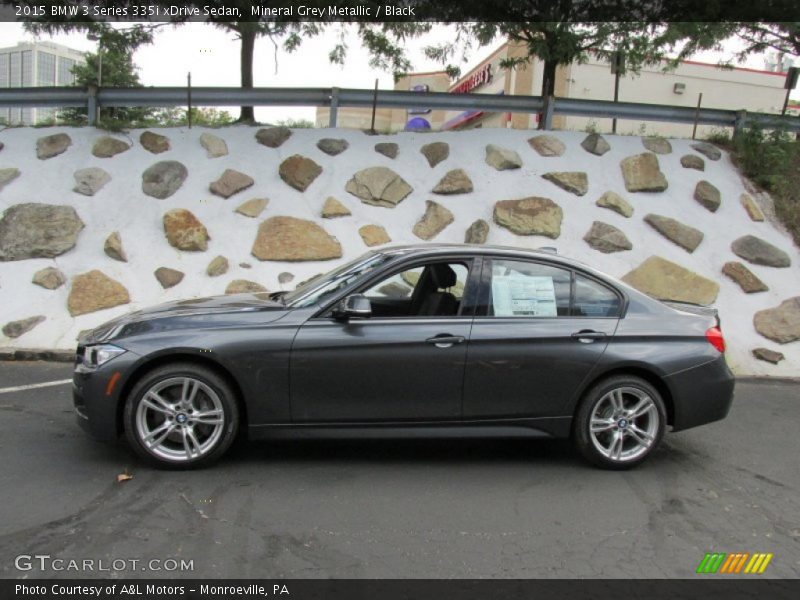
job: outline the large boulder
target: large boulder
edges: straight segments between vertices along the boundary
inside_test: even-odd
[[[647,223],[662,235],[674,243],[691,253],[697,248],[704,238],[703,232],[674,219],[665,216],[654,214],[649,214],[644,217],[645,222]]]
[[[519,235],[540,235],[552,238],[558,238],[561,231],[561,224],[563,217],[563,212],[559,205],[547,198],[537,197],[528,197],[523,199],[498,201],[495,205],[493,215],[495,223]]]
[[[236,279],[229,283],[225,290],[225,294],[259,293],[263,293],[268,291],[266,287],[256,282],[242,279]]]
[[[492,144],[488,144],[485,149],[485,160],[487,164],[498,170],[505,170],[521,168],[522,164],[522,160],[517,152],[497,146]]]
[[[696,155],[692,154],[688,154],[681,157],[680,161],[681,165],[685,168],[694,169],[700,171],[704,171],[705,167],[705,163],[703,159]]]
[[[426,211],[422,217],[417,221],[412,230],[415,236],[424,240],[430,240],[440,233],[445,227],[454,221],[454,216],[452,212],[445,207],[429,199],[426,203]]]
[[[763,222],[765,217],[763,212],[759,206],[751,196],[746,193],[742,193],[740,197],[740,202],[751,220],[757,222]]]
[[[188,176],[188,170],[183,164],[177,161],[161,161],[146,169],[142,175],[142,190],[144,194],[159,199],[164,199],[169,197],[175,193],[181,186]]]
[[[251,218],[258,217],[265,209],[269,202],[269,200],[265,198],[253,198],[246,201],[239,205],[234,211],[238,213]]]
[[[177,285],[184,279],[185,274],[181,271],[165,267],[159,267],[154,272],[155,277],[163,289],[168,289]]]
[[[665,176],[660,170],[659,162],[655,154],[648,152],[626,158],[621,161],[621,168],[627,192],[662,192],[667,189],[668,183]]]
[[[704,180],[697,183],[694,193],[694,199],[711,212],[716,212],[721,204],[721,196],[719,191],[714,185],[707,181]]]
[[[444,142],[435,142],[424,145],[420,150],[420,151],[425,157],[430,167],[434,167],[441,162],[445,160],[449,157],[449,145]]]
[[[202,147],[206,150],[208,158],[216,158],[228,155],[228,149],[227,144],[224,139],[210,133],[205,132],[200,135],[199,140]]]
[[[782,344],[800,340],[800,295],[786,300],[777,307],[759,311],[754,316],[754,325],[759,334],[769,339]]]
[[[432,191],[437,194],[447,195],[469,193],[473,191],[473,185],[471,180],[467,174],[463,169],[455,169],[446,173],[444,177],[439,181]]]
[[[745,293],[755,293],[769,290],[768,286],[764,283],[742,263],[737,261],[731,261],[723,264],[722,272],[731,279],[738,284]]]
[[[60,270],[54,267],[47,267],[36,272],[32,279],[32,283],[49,290],[57,289],[66,283],[66,278]]]
[[[51,158],[64,153],[72,143],[70,136],[64,133],[59,133],[39,138],[36,143],[36,147],[37,157],[42,160]]]
[[[396,158],[399,152],[399,148],[398,144],[394,143],[378,143],[374,145],[374,150],[379,153],[392,159]]]
[[[788,254],[782,250],[765,241],[753,235],[746,235],[737,239],[732,243],[731,248],[735,254],[751,263],[759,265],[781,268],[785,268],[791,266],[791,260]]]
[[[384,244],[391,242],[391,239],[383,226],[372,224],[368,224],[359,228],[358,232],[366,246],[371,247]]]
[[[15,179],[20,175],[20,170],[16,168],[2,168],[0,171],[0,191],[9,183]]]
[[[544,157],[553,157],[562,156],[566,149],[565,144],[557,138],[551,135],[544,134],[532,137],[528,141],[529,145],[540,155]]]
[[[721,151],[716,147],[709,143],[705,142],[698,143],[692,144],[692,148],[704,155],[712,161],[716,161],[720,160],[721,156]]]
[[[331,156],[335,156],[343,152],[349,148],[349,143],[344,139],[323,138],[318,141],[317,144],[318,149]]]
[[[543,178],[553,183],[566,191],[579,196],[585,195],[588,191],[588,178],[586,172],[549,172],[542,175]]]
[[[106,239],[104,243],[104,251],[106,255],[115,260],[122,262],[127,262],[127,257],[122,244],[120,235],[118,231],[113,231]]]
[[[583,239],[594,249],[604,253],[610,253],[629,250],[633,249],[630,241],[622,231],[610,224],[598,221],[594,221],[591,227]]]
[[[139,139],[140,143],[145,149],[154,154],[159,154],[168,151],[171,147],[169,138],[165,136],[149,131],[146,131],[141,134]]]
[[[622,280],[638,290],[657,299],[692,303],[703,305],[710,305],[716,300],[719,290],[719,285],[715,282],[693,272],[683,267],[658,256],[651,256],[637,267],[622,277]]]
[[[78,275],[73,279],[67,302],[69,313],[73,317],[129,303],[130,297],[127,289],[120,283],[98,270],[94,270]]]
[[[598,156],[602,156],[612,148],[601,134],[593,133],[587,136],[581,143],[582,148],[588,152]]]
[[[321,213],[322,218],[328,219],[349,216],[352,214],[350,210],[334,197],[328,197],[323,205]]]
[[[33,203],[13,205],[7,209],[0,220],[0,261],[12,261],[33,258],[51,258],[62,255],[74,247],[79,233],[84,228],[84,224],[73,207]]]
[[[409,195],[414,189],[401,177],[391,169],[384,167],[371,167],[356,172],[346,185],[346,190],[360,199],[364,203],[382,207],[393,208]]]
[[[189,251],[205,251],[210,237],[206,228],[193,213],[185,209],[172,209],[163,215],[163,225],[165,234],[170,245],[180,250]]]
[[[482,219],[478,219],[472,223],[465,233],[465,238],[464,243],[469,244],[485,244],[487,240],[490,227],[486,221]]]
[[[231,196],[241,191],[250,187],[254,184],[253,178],[248,175],[233,169],[226,169],[216,181],[210,183],[209,190],[214,194],[227,199]]]
[[[92,153],[95,157],[102,158],[110,158],[116,155],[124,152],[130,149],[131,145],[128,143],[122,140],[108,136],[102,136],[95,141],[92,148]]]
[[[643,137],[642,142],[643,146],[648,150],[657,154],[668,154],[672,152],[672,148],[670,142],[664,138],[656,137]]]
[[[111,180],[111,176],[103,169],[96,167],[91,167],[78,170],[73,174],[76,184],[72,191],[88,196],[93,196]]]
[[[340,243],[315,222],[288,216],[277,216],[266,220],[259,226],[258,233],[251,252],[258,259],[264,261],[305,261],[328,260],[342,257],[342,249]]]
[[[31,330],[46,319],[44,315],[39,315],[7,323],[2,329],[4,335],[10,338],[17,338]]]
[[[282,180],[289,185],[300,192],[304,192],[311,184],[322,172],[322,167],[312,160],[306,157],[296,154],[284,160],[280,165],[279,170],[279,174]]]
[[[596,202],[596,206],[609,209],[627,218],[630,218],[634,211],[633,207],[623,198],[614,192],[612,191],[606,191]]]
[[[290,129],[284,126],[277,127],[263,128],[256,132],[255,136],[258,143],[271,148],[276,148],[280,146],[291,137],[292,133]]]

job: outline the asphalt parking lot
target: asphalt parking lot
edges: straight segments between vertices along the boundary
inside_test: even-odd
[[[3,577],[263,577],[267,578],[486,577],[692,577],[705,552],[769,552],[775,554],[764,576],[799,577],[800,563],[800,385],[784,383],[738,383],[734,409],[724,422],[672,435],[646,465],[629,473],[604,472],[584,465],[565,442],[520,440],[281,442],[242,444],[212,469],[193,472],[159,472],[141,464],[123,444],[108,446],[88,440],[73,419],[69,384],[11,391],[7,388],[68,379],[72,368],[65,364],[0,362],[0,572]],[[84,572],[15,568],[18,555],[45,555],[66,560],[94,559],[96,566],[120,559],[192,560],[193,570],[181,572],[147,571],[127,566],[122,571]],[[129,481],[117,482],[118,473],[133,475]]]

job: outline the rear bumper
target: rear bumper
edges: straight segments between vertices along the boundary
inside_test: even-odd
[[[664,380],[671,392],[674,406],[674,416],[673,431],[678,431],[720,420],[726,417],[733,402],[735,382],[733,374],[728,367],[723,355],[716,359],[696,367],[668,376]]]

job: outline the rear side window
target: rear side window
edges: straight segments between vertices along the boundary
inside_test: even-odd
[[[490,316],[505,317],[552,317],[569,315],[570,303],[571,273],[566,270],[536,263],[510,260],[492,260],[491,294],[488,308]]]
[[[572,316],[597,317],[618,317],[620,310],[620,297],[610,289],[596,281],[576,273]]]

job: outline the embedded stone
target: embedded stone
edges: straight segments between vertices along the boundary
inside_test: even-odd
[[[566,146],[562,141],[555,137],[550,135],[539,135],[529,139],[528,142],[531,147],[540,155],[544,157],[553,157],[562,156],[566,150]]]
[[[507,170],[520,168],[522,165],[522,161],[519,155],[515,151],[503,148],[492,144],[488,144],[485,149],[485,162],[489,165],[498,170]]]
[[[72,207],[34,203],[25,203],[9,207],[0,219],[0,261],[12,261],[33,258],[52,258],[63,254],[74,247],[79,233],[84,228],[84,224]]]
[[[193,213],[185,209],[172,209],[163,215],[163,225],[165,234],[170,245],[180,250],[189,251],[205,251],[210,237],[206,228]]]
[[[426,210],[423,216],[417,222],[414,226],[412,232],[419,238],[425,240],[430,240],[440,233],[448,225],[454,221],[454,216],[452,212],[445,207],[429,199],[426,203]]]
[[[658,256],[651,256],[637,267],[622,277],[622,280],[638,290],[660,300],[667,300],[705,305],[711,304],[716,300],[719,290],[719,285],[715,282],[699,275],[679,265]]]
[[[785,356],[782,353],[765,348],[761,347],[752,350],[752,355],[757,359],[774,364],[778,364],[780,361],[784,360]]]
[[[632,244],[622,231],[612,225],[595,220],[583,239],[594,249],[604,253],[610,253],[629,250],[632,250]]]
[[[154,154],[159,154],[171,149],[170,141],[168,137],[150,131],[146,131],[141,134],[139,139],[140,143],[145,149]]]
[[[342,249],[340,243],[319,225],[313,221],[285,216],[277,216],[268,219],[261,223],[251,253],[258,259],[264,261],[305,261],[328,260],[342,257]]]
[[[266,287],[256,282],[242,279],[236,279],[229,283],[225,290],[225,294],[259,293],[263,293],[268,291]]]
[[[361,237],[364,244],[370,247],[385,244],[391,242],[391,239],[384,227],[379,225],[369,224],[359,228],[358,232]]]
[[[46,317],[42,315],[38,315],[24,319],[10,322],[5,325],[2,330],[4,335],[10,338],[17,338],[31,330],[39,324],[46,320]]]
[[[306,157],[299,155],[293,155],[282,162],[279,168],[279,174],[282,180],[289,185],[300,192],[304,192],[311,184],[322,172],[322,167],[312,160]]]
[[[92,153],[95,157],[102,158],[109,158],[126,151],[130,149],[131,145],[124,141],[108,136],[104,136],[97,139],[94,143],[92,149]]]
[[[704,155],[709,159],[713,161],[718,161],[721,157],[721,151],[715,146],[709,143],[705,142],[698,143],[692,144],[692,148],[698,152]]]
[[[653,214],[649,214],[644,217],[645,222],[647,223],[662,235],[677,245],[691,253],[697,248],[704,238],[703,232],[674,219],[665,216]]]
[[[755,293],[769,290],[767,286],[742,263],[737,261],[726,262],[722,269],[723,273],[739,285],[742,290],[746,293]]]
[[[786,300],[777,307],[759,311],[754,316],[754,325],[759,334],[777,343],[786,344],[800,339],[800,295]]]
[[[782,250],[765,241],[753,235],[745,235],[734,241],[731,246],[732,251],[738,256],[753,264],[781,268],[788,268],[791,264],[791,260],[788,254]]]
[[[36,272],[32,279],[32,283],[40,286],[46,289],[53,290],[60,287],[66,283],[66,278],[60,270],[54,267],[47,267]]]
[[[665,176],[660,170],[659,162],[655,154],[648,152],[626,158],[621,161],[621,168],[627,192],[662,192],[667,189],[668,183]]]
[[[103,169],[96,167],[91,167],[76,171],[73,176],[75,180],[76,184],[72,191],[88,196],[92,196],[105,186],[111,180],[111,176]]]
[[[334,197],[328,197],[323,205],[321,213],[322,218],[330,219],[348,216],[352,214],[350,210]]]
[[[36,147],[37,157],[42,160],[51,158],[61,154],[66,151],[68,147],[72,144],[71,138],[66,133],[59,133],[39,138],[36,143]]]
[[[154,271],[154,275],[164,290],[178,285],[184,278],[185,274],[181,271],[165,267],[159,267]]]
[[[703,159],[696,155],[688,154],[681,157],[680,161],[681,165],[685,168],[693,169],[701,171],[704,171],[705,167],[705,163]]]
[[[69,312],[72,317],[130,303],[130,297],[127,289],[120,283],[98,270],[94,270],[78,275],[73,279],[67,302]]]
[[[228,271],[229,267],[229,262],[227,258],[221,255],[214,258],[208,265],[206,270],[206,274],[210,277],[216,277],[224,274]]]
[[[374,150],[379,153],[392,159],[396,158],[399,152],[399,148],[398,144],[394,143],[378,143],[374,145]]]
[[[278,280],[279,284],[284,285],[289,283],[294,280],[294,275],[289,272],[281,272],[278,276]]]
[[[606,191],[596,202],[597,206],[610,209],[627,218],[631,217],[634,211],[633,207],[623,198],[614,192],[612,191]]]
[[[241,191],[250,187],[254,184],[254,180],[248,175],[232,169],[226,169],[220,177],[209,185],[209,189],[212,193],[227,199],[231,196]]]
[[[469,244],[484,244],[487,240],[490,227],[486,221],[482,219],[478,219],[472,223],[465,233],[465,238],[464,243]]]
[[[588,152],[598,156],[602,156],[612,148],[601,134],[593,133],[587,136],[581,143],[582,148]]]
[[[255,135],[257,142],[265,146],[272,148],[280,147],[292,135],[292,131],[288,128],[284,126],[264,128],[258,130]]]
[[[697,183],[694,194],[694,199],[711,212],[716,212],[721,204],[721,198],[719,190],[709,182],[704,180]]]
[[[353,175],[346,185],[346,190],[360,199],[367,204],[389,208],[393,208],[409,195],[414,189],[401,177],[391,169],[384,167],[371,167],[359,171]]]
[[[763,222],[765,217],[761,209],[752,197],[748,194],[742,193],[740,197],[740,202],[751,220],[757,222]]]
[[[323,138],[316,143],[318,149],[331,156],[335,156],[343,152],[349,148],[349,143],[343,139]]]
[[[253,198],[244,202],[235,209],[236,212],[245,216],[253,218],[258,217],[265,209],[269,202],[269,200],[265,198]]]
[[[0,171],[0,192],[8,184],[15,179],[20,175],[20,170],[16,168],[2,168]]]
[[[585,195],[588,191],[588,178],[586,172],[550,172],[542,175],[543,178],[555,184],[564,190],[579,196]]]
[[[537,197],[528,197],[523,199],[513,200],[505,200],[497,202],[494,207],[493,216],[495,223],[508,229],[517,235],[540,235],[552,238],[558,238],[560,234],[563,212],[559,205],[547,198]]]
[[[441,162],[445,160],[449,157],[449,145],[444,142],[434,142],[429,144],[424,145],[420,150],[427,160],[430,167],[434,167]]]
[[[118,231],[113,231],[106,239],[104,243],[104,251],[106,255],[115,260],[122,262],[127,262],[127,257],[122,245],[120,235]]]
[[[648,150],[657,154],[668,154],[672,152],[672,148],[670,142],[664,138],[656,137],[643,137],[641,140],[644,147]]]
[[[227,144],[224,139],[210,133],[205,132],[200,135],[199,140],[202,147],[206,150],[208,158],[216,158],[228,155],[228,149]]]
[[[160,199],[168,198],[178,190],[188,176],[188,170],[183,164],[177,161],[161,161],[148,168],[142,175],[142,190],[146,195]]]
[[[244,269],[248,269],[252,268],[252,265],[250,263],[244,262],[240,262],[238,266]]]
[[[445,195],[468,193],[473,192],[473,184],[466,172],[462,169],[455,169],[448,172],[444,176],[433,189],[433,193]]]

